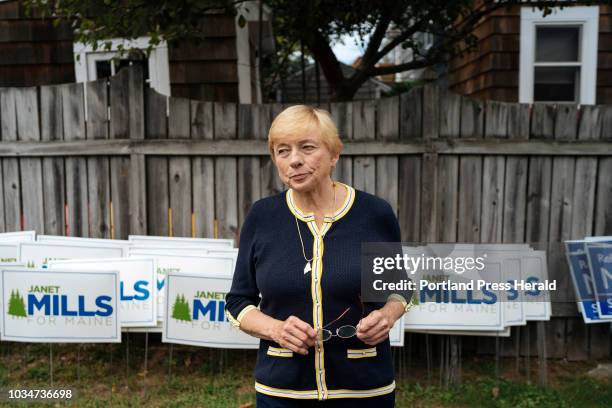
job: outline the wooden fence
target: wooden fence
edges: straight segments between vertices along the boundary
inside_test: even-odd
[[[129,234],[238,238],[240,226],[252,202],[284,189],[268,156],[266,137],[272,119],[285,107],[279,104],[255,105],[204,102],[163,96],[143,86],[142,73],[135,66],[109,79],[82,84],[0,89],[1,142],[0,231],[35,229],[38,233],[124,239]],[[557,242],[592,235],[612,234],[612,106],[534,105],[474,100],[428,85],[396,97],[364,102],[325,104],[337,122],[345,147],[336,175],[338,179],[386,199],[397,210],[404,241],[475,242]],[[503,344],[502,353],[580,359],[610,356],[610,325],[583,325],[573,302],[566,302],[573,292],[562,252],[549,254],[551,278],[557,279],[565,301],[553,303],[553,320],[537,327],[537,337],[529,334],[529,327]],[[463,350],[492,351],[492,339],[465,339]],[[541,344],[530,347],[538,337]]]

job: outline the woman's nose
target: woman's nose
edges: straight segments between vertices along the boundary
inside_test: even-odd
[[[303,162],[303,158],[301,154],[297,150],[293,150],[290,154],[289,162],[291,166],[295,167],[299,166],[304,163]]]

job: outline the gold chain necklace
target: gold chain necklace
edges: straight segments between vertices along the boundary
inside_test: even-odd
[[[294,215],[295,220],[298,233],[304,258],[306,262],[304,269],[304,274],[305,274],[312,270],[311,266],[311,262],[314,258],[314,252],[312,258],[308,259],[305,253],[305,249],[298,221],[296,216]],[[335,212],[336,198],[336,189],[335,191],[336,185],[333,181],[333,201],[332,214]],[[335,222],[335,216],[336,215],[332,215],[332,221],[330,222]]]

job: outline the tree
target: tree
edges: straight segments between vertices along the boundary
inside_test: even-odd
[[[280,48],[276,59],[285,59],[302,46],[319,64],[330,86],[332,100],[350,100],[365,81],[374,76],[397,73],[444,63],[473,49],[477,42],[472,30],[482,18],[501,8],[519,4],[525,5],[524,0],[352,0],[348,1],[328,0],[260,0],[270,7],[274,15],[273,24]],[[258,7],[258,1],[232,0],[64,0],[52,2],[48,0],[25,0],[26,5],[53,17],[56,22],[70,21],[76,30],[76,40],[95,46],[111,47],[105,39],[118,37],[131,39],[144,35],[151,36],[151,48],[164,39],[170,43],[179,40],[198,41],[202,39],[204,16],[210,13],[225,12],[240,16],[238,22],[244,25],[245,20],[239,12],[249,7]],[[345,34],[356,35],[362,42],[365,50],[360,63],[353,75],[344,76],[339,62],[331,47]],[[532,6],[545,10],[545,14],[550,13],[552,8],[580,4],[611,4],[612,0],[570,2],[566,0],[530,1]],[[395,65],[379,65],[380,61],[398,47],[412,50],[413,60]],[[433,46],[426,49],[416,37],[416,33],[433,33],[436,40]],[[286,66],[277,60],[273,62],[276,70],[281,70]]]

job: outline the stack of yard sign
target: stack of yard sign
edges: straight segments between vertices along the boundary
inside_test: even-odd
[[[453,335],[469,335],[510,337],[510,327],[526,325],[528,321],[540,321],[549,320],[551,315],[550,293],[545,290],[530,289],[526,291],[515,285],[514,281],[545,284],[548,280],[546,251],[533,250],[528,244],[429,244],[422,246],[404,247],[404,254],[412,258],[425,258],[438,259],[453,265],[461,265],[466,258],[479,259],[483,266],[482,270],[463,271],[456,267],[433,270],[425,268],[415,270],[411,278],[419,288],[414,297],[416,304],[405,317],[405,331]],[[455,283],[473,282],[474,289],[430,289],[420,284],[445,280]],[[496,283],[509,283],[510,289],[491,290],[487,287],[478,290],[478,280],[483,282]]]
[[[612,236],[602,237],[587,237],[583,240],[565,241],[567,260],[570,270],[577,300],[578,308],[586,324],[600,323],[612,323]]]

